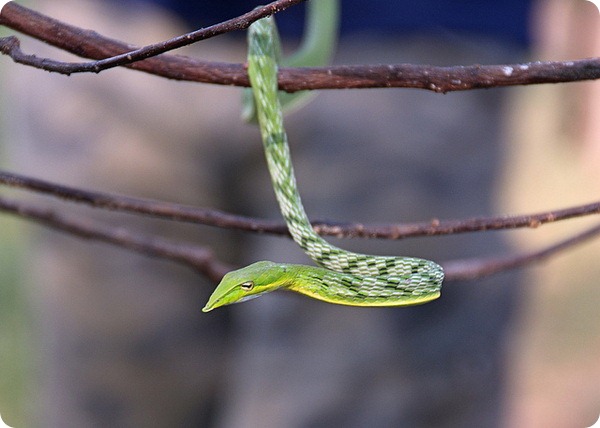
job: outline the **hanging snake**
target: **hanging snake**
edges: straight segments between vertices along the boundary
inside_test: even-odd
[[[248,72],[265,153],[274,191],[283,217],[294,240],[319,267],[303,265],[260,261],[226,274],[210,297],[202,312],[207,312],[218,307],[248,300],[277,289],[286,289],[334,304],[375,307],[390,306],[407,306],[425,303],[439,297],[444,274],[442,268],[432,261],[411,257],[372,256],[346,251],[330,244],[314,231],[304,210],[297,187],[284,125],[281,103],[278,97],[277,64],[278,56],[274,20],[270,17],[254,22],[248,30]]]

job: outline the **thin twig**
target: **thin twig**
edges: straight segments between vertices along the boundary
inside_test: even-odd
[[[464,260],[458,260],[442,263],[447,280],[470,280],[492,275],[504,271],[506,271],[543,261],[563,251],[596,237],[600,234],[600,225],[591,228],[573,236],[538,250],[526,253],[496,257],[468,259]]]
[[[148,236],[138,233],[134,233],[118,226],[103,226],[92,221],[72,218],[58,214],[52,210],[36,208],[28,204],[6,199],[0,196],[0,211],[12,213],[22,218],[32,220],[47,227],[65,232],[80,238],[99,241],[140,253],[150,256],[174,261],[192,268],[203,274],[213,281],[218,281],[230,269],[216,259],[211,250],[203,247],[176,243],[154,236]]]
[[[103,209],[148,215],[154,217],[231,229],[290,236],[285,223],[269,220],[236,215],[215,209],[196,207],[160,201],[122,196],[70,187],[12,173],[0,171],[0,183],[11,187],[20,188]],[[329,236],[359,238],[400,239],[410,237],[445,235],[480,231],[522,228],[536,228],[544,224],[583,216],[600,214],[600,202],[587,204],[559,210],[515,216],[489,217],[449,220],[434,220],[426,222],[371,225],[359,223],[323,221],[313,222],[313,227],[320,235]]]
[[[253,22],[264,17],[272,15],[294,5],[301,3],[306,0],[277,0],[264,6],[258,7],[249,12],[232,19],[161,42],[136,49],[127,46],[125,51],[117,55],[91,62],[77,63],[68,63],[46,59],[42,59],[29,55],[23,55],[18,48],[18,41],[14,38],[9,38],[4,47],[0,45],[0,49],[5,53],[13,50],[17,62],[30,65],[39,61],[43,64],[43,69],[68,75],[73,73],[90,72],[98,73],[103,70],[133,63],[206,39],[229,32],[248,28]],[[11,2],[4,7],[0,16],[0,24],[13,28],[10,24],[11,18],[15,12],[19,18],[15,29],[19,30],[20,25],[31,26],[33,21],[37,21],[35,25],[42,25],[43,31],[53,33],[60,38],[68,37],[59,26],[76,34],[85,34],[92,37],[98,36],[95,32],[68,25]],[[25,16],[27,21],[22,21]],[[80,56],[79,52],[74,52]]]
[[[137,60],[228,31],[246,28],[253,20],[277,11],[273,5],[288,7],[300,1],[274,2],[267,6],[274,9],[257,9],[242,16],[165,42],[132,51],[131,45],[53,19],[11,2],[6,5],[0,15],[0,24],[43,41],[64,50],[83,57],[99,60],[85,63],[73,64],[24,54],[20,49],[18,39],[12,36],[0,40],[0,51],[18,62],[50,71],[66,73],[91,71],[97,72],[109,66],[124,65],[131,68],[172,79],[226,85],[249,86],[245,65],[201,61],[196,59],[177,55],[166,55],[133,63]],[[348,65],[313,68],[283,68],[278,72],[279,89],[290,92],[318,89],[404,87],[424,89],[440,93],[492,87],[581,81],[600,79],[600,58],[590,58],[573,61],[535,62],[519,64],[441,67],[407,64],[385,65]]]

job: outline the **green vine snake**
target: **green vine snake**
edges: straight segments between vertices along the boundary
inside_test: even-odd
[[[346,251],[330,244],[313,231],[302,204],[297,188],[284,126],[282,108],[278,93],[277,71],[278,51],[276,44],[275,24],[272,18],[268,17],[255,22],[249,27],[248,71],[265,153],[274,191],[283,217],[294,240],[319,267],[311,266],[260,261],[226,274],[210,297],[202,312],[207,312],[221,306],[248,300],[277,289],[287,289],[330,303],[346,305],[378,307],[385,306],[407,306],[425,303],[439,297],[444,274],[442,268],[432,261],[411,257],[372,256]]]

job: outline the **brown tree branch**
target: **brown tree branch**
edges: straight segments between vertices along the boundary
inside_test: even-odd
[[[0,24],[79,56],[99,60],[86,63],[66,63],[24,54],[19,47],[19,42],[14,36],[0,39],[0,51],[18,62],[43,69],[67,74],[75,72],[97,72],[110,66],[123,65],[138,70],[173,79],[225,85],[249,86],[247,74],[243,64],[232,64],[202,61],[179,55],[163,55],[138,62],[133,62],[141,59],[228,31],[246,28],[254,20],[300,2],[299,0],[281,0],[228,21],[154,45],[135,50],[128,44],[104,37],[95,32],[79,28],[48,17],[11,2],[5,5],[0,16]],[[352,65],[311,68],[283,68],[278,72],[280,89],[290,92],[302,90],[352,88],[396,87],[419,88],[441,93],[491,87],[583,81],[600,78],[600,58],[591,58],[572,61],[538,62],[503,65],[480,65],[445,67],[406,64],[386,65]]]
[[[0,210],[40,224],[53,229],[62,231],[80,238],[99,241],[150,256],[173,261],[198,271],[217,283],[231,267],[224,264],[217,260],[208,248],[171,242],[163,238],[135,233],[118,226],[104,226],[91,221],[84,221],[57,214],[52,210],[36,208],[26,203],[10,200],[0,197]],[[600,234],[600,224],[584,232],[536,251],[514,255],[451,261],[441,263],[445,271],[446,281],[473,279],[480,278],[542,261],[565,250],[582,243]]]
[[[44,194],[73,202],[86,204],[92,207],[145,215],[160,218],[238,230],[289,236],[286,223],[237,215],[214,209],[195,207],[172,203],[90,191],[57,184],[16,174],[0,171],[0,184]],[[317,233],[326,236],[360,238],[400,239],[410,237],[445,235],[480,231],[522,228],[535,228],[548,223],[591,215],[600,214],[600,201],[564,209],[524,215],[447,220],[434,220],[427,222],[372,225],[357,223],[323,221],[313,222],[313,227]]]
[[[492,275],[504,271],[510,270],[543,261],[561,252],[583,243],[600,235],[600,224],[573,236],[538,250],[525,253],[512,255],[451,261],[442,263],[446,276],[447,280],[470,280]]]
[[[31,220],[50,228],[64,232],[84,239],[100,241],[143,254],[176,262],[192,268],[203,274],[213,281],[218,282],[226,272],[230,269],[215,258],[211,250],[203,247],[176,243],[154,236],[148,236],[138,233],[134,233],[117,226],[103,226],[92,221],[72,218],[58,214],[52,210],[37,208],[22,202],[6,199],[0,196],[0,211],[14,214],[21,218]]]

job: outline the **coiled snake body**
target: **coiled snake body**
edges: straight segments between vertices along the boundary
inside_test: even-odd
[[[271,18],[264,18],[252,24],[249,31],[248,72],[255,101],[263,144],[274,190],[283,216],[294,240],[320,267],[260,261],[241,269],[226,274],[211,296],[203,311],[207,312],[217,307],[246,300],[280,288],[287,289],[321,300],[332,303],[357,306],[404,306],[420,304],[436,299],[439,295],[444,275],[441,267],[432,261],[410,257],[372,256],[346,251],[330,244],[314,232],[303,207],[297,188],[284,126],[282,110],[278,97],[277,64],[273,39],[274,23]]]

